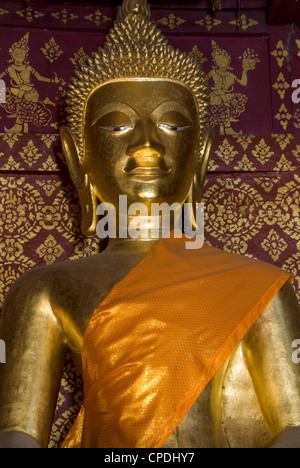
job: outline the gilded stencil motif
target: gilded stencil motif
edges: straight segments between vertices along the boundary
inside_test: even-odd
[[[205,193],[205,201],[207,205],[206,214],[206,231],[214,237],[221,238],[226,241],[232,237],[238,237],[244,241],[248,241],[260,231],[264,224],[264,219],[260,217],[258,208],[263,204],[263,199],[259,192],[249,185],[242,182],[240,178],[227,178],[225,179],[217,179],[217,183],[211,186]]]
[[[21,243],[21,244],[35,237],[41,229],[41,226],[38,219],[38,215],[44,202],[38,191],[22,177],[0,177],[0,214],[1,212],[0,225],[1,236],[5,239],[13,239]]]
[[[29,5],[26,9],[17,11],[16,14],[23,18],[29,23],[31,23],[34,19],[38,19],[45,16],[42,12],[34,10]]]
[[[292,180],[282,187],[278,189],[277,198],[276,196],[275,202],[276,206],[278,206],[281,211],[281,216],[277,218],[278,225],[282,228],[289,237],[298,241],[300,241],[300,177],[295,173]]]
[[[164,25],[166,25],[172,30],[186,22],[186,20],[182,18],[176,16],[172,13],[167,17],[165,17],[157,21],[160,23]]]
[[[206,15],[205,18],[202,19],[195,22],[195,24],[199,24],[201,26],[205,26],[208,31],[209,31],[213,28],[223,23],[222,22],[222,21],[212,17],[211,15]]]
[[[282,104],[279,109],[279,110],[275,116],[275,120],[276,118],[280,123],[282,126],[284,130],[286,130],[289,122],[292,118],[293,117],[288,110],[285,104],[283,102]]]
[[[279,95],[282,100],[285,98],[286,92],[290,87],[290,84],[286,81],[284,76],[283,73],[279,73],[279,74],[276,81],[273,85],[273,88],[276,89]]]
[[[271,53],[271,55],[275,57],[278,65],[281,69],[282,67],[284,62],[287,58],[289,54],[288,53],[287,47],[285,47],[282,40],[279,40],[277,44],[276,43],[276,48]]]
[[[258,23],[257,21],[252,18],[248,18],[247,15],[243,14],[240,17],[240,18],[230,21],[230,24],[236,26],[244,31],[245,31],[252,27],[257,25]]]
[[[90,21],[94,23],[98,26],[105,22],[112,21],[112,18],[110,18],[103,14],[101,11],[98,10],[94,12],[96,13],[92,13],[86,16],[85,15],[85,19]]]
[[[56,12],[51,13],[51,16],[56,19],[61,21],[63,24],[67,24],[69,20],[70,21],[73,21],[74,19],[78,19],[78,15],[75,14],[69,11],[65,8],[63,10]]]
[[[51,63],[55,62],[63,53],[63,51],[57,43],[53,37],[51,37],[50,41],[44,45],[44,46],[41,50],[48,61]]]
[[[32,75],[39,81],[58,84],[59,82],[57,75],[52,79],[44,77],[29,64],[29,32],[26,35],[12,45],[9,50],[10,58],[9,62],[11,63],[7,69],[0,74],[0,79],[8,76],[10,84],[7,88],[6,97],[6,103],[1,104],[4,108],[10,118],[14,119],[15,123],[13,127],[4,129],[8,133],[28,133],[28,123],[40,127],[46,126],[52,118],[52,112],[46,104],[56,105],[47,99],[43,103],[39,98],[39,94],[32,82]]]
[[[247,95],[235,92],[234,85],[238,83],[243,86],[247,86],[247,73],[251,70],[255,70],[256,64],[260,61],[254,50],[250,49],[245,50],[240,58],[242,61],[242,66],[243,72],[240,80],[233,72],[233,68],[230,66],[231,60],[231,55],[225,50],[220,48],[216,42],[212,40],[212,51],[213,68],[208,74],[208,78],[212,81],[210,101],[211,101],[211,114],[210,123],[211,127],[220,127],[220,135],[228,134],[232,134],[236,133],[231,124],[238,122],[240,115],[245,112],[247,100]]]

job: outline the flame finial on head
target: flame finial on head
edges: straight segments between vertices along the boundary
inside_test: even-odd
[[[151,20],[151,15],[150,8],[146,0],[124,0],[122,6],[118,7],[118,12],[116,22],[120,22],[124,21],[127,17],[139,16],[139,17],[149,21]]]

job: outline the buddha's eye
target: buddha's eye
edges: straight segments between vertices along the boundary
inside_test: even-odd
[[[179,112],[174,110],[170,110],[161,115],[157,122],[157,126],[161,129],[170,132],[183,132],[188,129],[192,128],[192,124],[186,116]]]
[[[126,133],[132,129],[133,129],[133,124],[129,117],[124,113],[120,111],[114,111],[103,115],[99,118],[96,124],[96,128],[115,134],[122,134]]]
[[[181,132],[190,128],[192,127],[190,125],[182,126],[171,125],[169,124],[162,123],[157,126],[160,128],[161,128],[169,130],[176,132]]]
[[[112,133],[125,133],[134,127],[130,125],[118,126],[102,126],[98,125],[98,129],[99,128]]]

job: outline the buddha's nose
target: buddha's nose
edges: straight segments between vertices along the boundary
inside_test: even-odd
[[[160,142],[158,133],[155,125],[150,119],[145,121],[141,121],[136,124],[130,143],[127,149],[127,155],[134,157],[137,164],[141,167],[155,167],[159,165],[159,160],[165,153],[165,149],[161,142]]]

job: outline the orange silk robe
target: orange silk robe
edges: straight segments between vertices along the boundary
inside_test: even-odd
[[[292,276],[277,267],[236,254],[225,253],[221,250],[205,245],[200,250],[185,250],[186,239],[162,239],[142,261],[128,273],[126,277],[115,285],[93,314],[85,334],[82,354],[84,386],[84,404],[62,447],[95,447],[112,448],[159,447],[163,444],[186,414],[204,388],[281,287]]]

